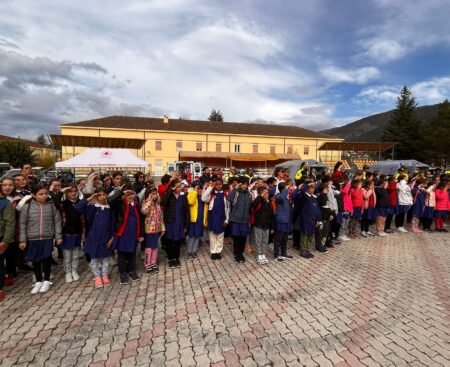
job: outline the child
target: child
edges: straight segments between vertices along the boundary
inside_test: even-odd
[[[287,253],[287,246],[288,236],[291,231],[292,223],[291,203],[289,196],[289,191],[292,186],[288,186],[286,182],[280,182],[278,185],[279,194],[275,195],[276,210],[275,208],[274,221],[275,224],[274,229],[274,259],[279,262],[282,262],[286,259],[292,259],[293,257]]]
[[[146,199],[142,206],[141,211],[145,216],[145,259],[144,264],[147,274],[156,274],[159,270],[157,265],[158,245],[159,238],[164,235],[165,231],[164,218],[162,209],[160,205],[160,200],[157,188],[155,187],[148,187],[145,194]]]
[[[353,212],[350,219],[349,228],[349,236],[352,238],[357,238],[355,231],[357,223],[360,221],[364,208],[364,203],[362,187],[362,181],[359,179],[357,179],[352,182],[350,193],[351,198],[352,202]]]
[[[2,290],[5,280],[5,269],[4,256],[5,252],[10,245],[14,242],[15,228],[16,221],[15,220],[15,212],[9,200],[7,199],[8,193],[4,191],[5,186],[5,182],[9,182],[11,186],[11,194],[14,188],[13,183],[11,179],[1,179],[0,202],[0,302],[4,300],[4,293]],[[14,270],[15,272],[15,265]]]
[[[375,206],[376,216],[376,227],[378,235],[383,236],[387,236],[387,232],[384,232],[386,219],[390,212],[389,201],[389,191],[387,190],[388,184],[388,179],[384,178],[380,180],[380,186],[375,188],[376,202]]]
[[[423,232],[419,228],[420,219],[422,218],[425,206],[426,190],[425,191],[426,181],[424,178],[417,178],[415,181],[415,185],[411,192],[413,199],[413,204],[410,211],[412,216],[411,225],[411,232],[418,233]]]
[[[90,259],[90,267],[94,277],[94,284],[96,288],[106,287],[110,285],[110,281],[108,276],[109,264],[109,259],[113,253],[112,245],[114,225],[112,211],[107,202],[107,197],[108,193],[106,188],[98,187],[92,195],[87,199],[84,198],[75,203],[74,209],[85,215],[85,219],[86,239],[83,245],[83,250]]]
[[[77,271],[83,231],[83,217],[81,213],[75,209],[74,205],[78,202],[78,190],[77,185],[73,184],[61,190],[64,192],[65,199],[61,202],[63,243],[59,246],[62,249],[64,262],[65,280],[68,283],[79,280],[79,276]]]
[[[198,258],[197,252],[200,239],[203,235],[206,223],[207,217],[207,212],[208,208],[202,200],[202,193],[203,189],[198,180],[194,185],[194,189],[187,194],[187,199],[190,211],[190,222],[188,235],[189,237],[187,245],[187,250],[188,260],[193,260]]]
[[[217,181],[209,183],[202,195],[202,200],[207,207],[207,223],[209,234],[211,259],[216,260],[222,259],[221,253],[223,249],[224,241],[225,229],[228,223],[229,217],[229,202],[226,200],[227,196],[223,190],[223,185],[221,180],[217,180]]]
[[[341,244],[343,240],[339,235],[342,223],[343,223],[344,204],[343,195],[341,194],[341,190],[345,183],[342,175],[340,178],[332,182],[334,194],[336,200],[337,206],[337,211],[335,220],[333,220],[331,228],[331,232],[332,244]]]
[[[245,247],[246,239],[249,234],[250,227],[249,227],[251,203],[252,203],[251,195],[248,191],[248,182],[244,177],[240,177],[238,185],[231,191],[227,197],[227,201],[230,203],[231,209],[230,217],[229,218],[231,226],[231,235],[233,239],[234,259],[236,263],[244,263],[245,261],[243,254]]]
[[[317,198],[317,202],[320,208],[321,217],[321,221],[315,229],[315,246],[317,251],[324,253],[328,252],[326,242],[329,230],[329,226],[330,222],[333,218],[333,211],[331,210],[328,198],[328,189],[329,191],[328,180],[327,183],[321,183],[318,189],[319,194]]]
[[[423,225],[423,230],[427,232],[433,232],[431,226],[435,213],[436,198],[435,197],[435,190],[436,185],[431,181],[427,183],[425,202],[425,207],[423,213],[422,221]]]
[[[372,179],[367,179],[364,183],[363,193],[364,205],[364,210],[362,215],[361,224],[361,233],[363,237],[374,236],[374,235],[369,229],[370,224],[374,222],[376,218],[376,213],[375,209],[376,203],[376,196],[374,190],[374,183]]]
[[[397,182],[395,176],[394,177],[393,175],[388,177],[388,185],[387,189],[389,193],[389,206],[390,206],[388,214],[386,218],[385,227],[384,233],[390,234],[394,233],[394,231],[390,229],[392,220],[395,214],[396,215],[398,210],[397,203],[398,205]]]
[[[266,264],[270,262],[265,255],[267,249],[269,238],[270,227],[272,220],[272,211],[269,199],[269,191],[267,187],[261,186],[257,188],[258,195],[252,203],[251,219],[250,222],[253,227],[256,249],[257,261],[261,264]]]
[[[342,176],[344,180],[341,186],[341,190],[340,191],[342,196],[343,204],[342,222],[341,226],[339,239],[342,241],[348,241],[351,239],[347,235],[349,227],[350,218],[353,211],[352,201],[350,192],[351,188],[351,185],[349,181],[347,173],[343,173]]]
[[[164,219],[166,231],[165,236],[167,241],[166,246],[169,268],[173,268],[182,266],[179,260],[181,242],[184,238],[186,232],[190,221],[190,213],[186,195],[181,195],[181,184],[178,179],[173,179],[169,184],[169,186],[161,203],[164,208]]]
[[[398,177],[397,189],[398,199],[397,212],[395,217],[395,221],[396,227],[398,232],[404,233],[408,232],[404,227],[405,217],[410,207],[413,203],[412,195],[411,194],[411,190],[407,182],[407,176],[401,173]]]
[[[438,232],[448,232],[448,230],[444,228],[444,222],[447,216],[447,213],[449,209],[448,184],[446,181],[441,181],[437,186],[435,190],[436,205],[435,216],[435,230]]]
[[[113,248],[117,250],[118,254],[118,268],[120,276],[120,284],[128,284],[130,277],[132,281],[140,280],[136,270],[136,253],[138,242],[144,241],[143,234],[145,233],[144,226],[144,221],[142,217],[139,203],[135,198],[135,192],[131,184],[126,184],[121,188],[117,187],[108,195],[108,202],[114,212],[115,218],[115,230],[113,242]]]
[[[27,260],[32,262],[36,281],[32,289],[31,294],[43,293],[47,292],[52,284],[50,281],[51,265],[51,258],[54,241],[59,246],[62,242],[62,233],[61,218],[60,214],[49,197],[47,189],[41,185],[35,185],[32,189],[32,197],[25,197],[22,199],[25,203],[21,209],[20,220],[19,246],[22,250],[26,250],[26,254]]]
[[[314,256],[310,251],[316,227],[318,227],[321,219],[321,212],[315,196],[314,197],[315,183],[306,183],[304,189],[307,189],[300,197],[300,203],[301,241],[300,256],[307,259],[313,258]]]

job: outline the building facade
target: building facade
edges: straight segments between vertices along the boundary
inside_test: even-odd
[[[150,163],[150,170],[155,176],[165,173],[167,164],[178,160],[189,161],[199,161],[208,166],[228,167],[232,165],[239,167],[269,168],[280,162],[291,159],[319,159],[318,148],[325,142],[339,142],[343,139],[294,126],[201,121],[163,118],[150,118],[114,116],[99,119],[60,125],[61,135],[84,137],[140,139],[145,141],[141,149],[131,149],[136,155]],[[66,160],[87,148],[74,146],[62,146],[62,159]]]

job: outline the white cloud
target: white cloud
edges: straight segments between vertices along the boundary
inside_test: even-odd
[[[369,41],[367,45],[367,50],[366,55],[372,59],[376,60],[381,63],[387,62],[398,59],[404,56],[407,52],[407,48],[401,45],[398,41],[385,39],[374,39]]]
[[[360,84],[364,84],[378,77],[380,73],[377,68],[372,66],[359,68],[349,69],[345,69],[334,66],[320,66],[320,72],[326,79],[332,83],[343,83]]]

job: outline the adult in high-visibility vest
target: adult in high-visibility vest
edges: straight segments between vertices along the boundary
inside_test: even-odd
[[[301,166],[300,167],[295,176],[295,179],[296,181],[301,179],[304,176],[308,177],[308,172],[309,166],[307,162],[302,162]]]

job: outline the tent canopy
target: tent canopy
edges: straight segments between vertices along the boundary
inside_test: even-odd
[[[380,161],[375,164],[371,166],[370,171],[372,172],[377,171],[381,174],[388,175],[395,175],[400,167],[404,167],[410,174],[414,173],[417,169],[422,170],[428,170],[429,166],[416,160],[389,160],[387,161]]]
[[[86,150],[70,159],[62,162],[58,162],[55,164],[56,168],[75,168],[98,167],[137,168],[148,167],[148,163],[138,157],[129,150],[127,149],[112,149],[92,148]]]
[[[310,174],[311,168],[315,168],[318,172],[319,173],[324,170],[327,169],[327,165],[319,161],[311,159],[307,159],[309,160],[293,160],[284,162],[277,165],[274,167],[281,167],[285,168],[289,170],[289,176],[293,181],[295,178],[295,176],[300,167],[303,162],[307,162],[310,168],[309,171]]]

